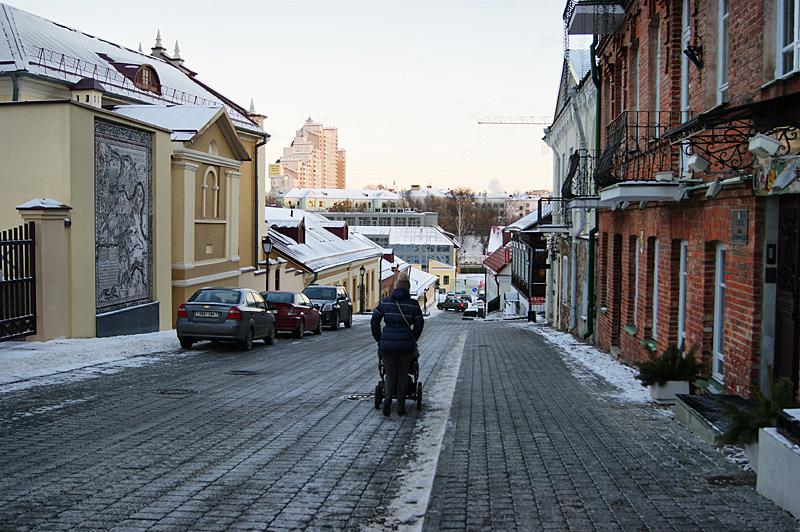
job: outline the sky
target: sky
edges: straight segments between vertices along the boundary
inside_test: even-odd
[[[160,1],[142,0],[125,4],[129,10],[105,1],[8,0],[11,5],[133,49],[141,43],[146,52],[152,46],[158,28],[170,54],[177,39],[186,66],[200,73],[197,77],[246,108],[252,97],[257,111],[268,116],[264,128],[273,136],[267,146],[267,159],[274,163],[308,117],[339,129],[339,146],[347,151],[347,185],[351,188],[374,185],[406,187],[412,184],[442,188],[462,186],[493,192],[551,188],[552,152],[541,140],[544,125],[477,125],[479,117],[531,115],[552,117],[563,55],[562,0],[302,0]]]

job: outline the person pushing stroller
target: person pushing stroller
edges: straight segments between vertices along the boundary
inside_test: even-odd
[[[407,391],[409,367],[413,359],[418,355],[417,342],[423,331],[424,321],[422,312],[417,301],[411,299],[409,275],[407,271],[399,272],[394,291],[390,297],[384,299],[373,311],[371,319],[371,329],[373,337],[379,345],[379,354],[382,358],[386,374],[386,393],[383,408],[383,414],[388,417],[391,413],[392,399],[395,394],[398,399],[398,415],[405,415],[405,400]],[[386,325],[381,330],[381,321]]]

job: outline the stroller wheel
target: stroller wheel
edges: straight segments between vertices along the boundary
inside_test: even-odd
[[[381,382],[375,386],[374,399],[374,405],[375,409],[380,409],[383,399],[383,383]]]
[[[421,410],[422,406],[423,388],[423,384],[418,382],[417,387],[416,400],[417,410]]]

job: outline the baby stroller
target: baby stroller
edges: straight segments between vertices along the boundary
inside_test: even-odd
[[[408,381],[406,398],[416,402],[417,411],[422,409],[423,384],[419,380],[419,366],[418,362],[419,358],[415,357],[410,364],[407,377]],[[385,395],[385,370],[380,351],[378,351],[378,367],[380,380],[376,385],[374,395],[374,403],[375,409],[380,409]]]

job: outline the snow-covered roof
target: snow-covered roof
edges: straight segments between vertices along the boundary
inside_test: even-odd
[[[569,49],[569,66],[571,75],[573,76],[574,82],[577,85],[587,76],[591,69],[591,54],[589,49]]]
[[[409,292],[413,298],[417,298],[421,295],[432,285],[438,280],[438,277],[430,274],[419,269],[408,266],[410,267],[400,269],[408,271],[409,276],[410,288]]]
[[[538,209],[537,209],[506,227],[506,229],[513,232],[526,230],[540,222],[538,215]],[[544,218],[550,215],[552,211],[552,203],[545,203],[542,207],[542,217]]]
[[[438,269],[453,269],[454,267],[448,264],[432,259],[429,260],[429,266],[428,264],[429,269],[433,268]]]
[[[437,227],[433,226],[352,226],[350,230],[364,235],[379,236],[388,236],[388,242],[390,246],[420,244],[453,246],[454,242]]]
[[[358,189],[334,189],[324,188],[320,189],[310,188],[296,188],[291,189],[281,196],[285,199],[324,198],[338,199],[361,200],[383,199],[388,200],[400,200],[401,196],[393,192],[386,190]]]
[[[199,80],[194,72],[177,66],[162,58],[140,53],[108,41],[65,26],[6,4],[0,4],[0,74],[21,71],[71,85],[87,77],[100,82],[108,93],[134,102],[162,104],[187,104],[212,107],[225,107],[236,126],[258,133],[264,132],[248,115],[247,111]],[[134,85],[131,75],[140,65],[147,65],[156,71],[161,94],[139,88]]]
[[[326,229],[331,222],[323,217],[295,209],[284,209],[268,207],[265,211],[270,238],[274,245],[274,249],[294,262],[302,265],[310,271],[317,272],[365,259],[381,257],[384,250],[362,235],[355,233],[349,233],[348,238],[344,240]],[[304,220],[305,230],[305,242],[301,243],[281,233],[276,229],[293,223],[297,216],[299,220]]]
[[[171,106],[155,105],[125,105],[114,108],[115,113],[147,123],[159,126],[172,131],[171,140],[176,141],[189,141],[207,124],[211,121],[222,108],[221,106],[213,107],[182,105]]]

